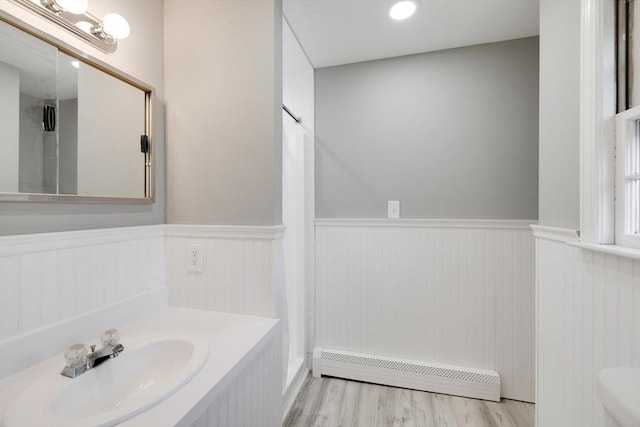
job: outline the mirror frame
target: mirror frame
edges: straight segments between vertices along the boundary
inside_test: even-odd
[[[155,169],[156,151],[153,127],[153,105],[155,97],[155,88],[70,45],[16,18],[5,11],[0,9],[0,20],[57,48],[60,52],[79,60],[145,92],[145,134],[149,136],[150,148],[145,160],[145,197],[122,197],[91,195],[53,194],[35,193],[16,193],[0,192],[0,202],[36,202],[91,203],[138,204],[151,204],[155,202]]]

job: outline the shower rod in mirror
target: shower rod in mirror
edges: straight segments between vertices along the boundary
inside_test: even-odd
[[[127,38],[130,32],[130,28],[126,19],[115,13],[109,13],[101,20],[87,11],[88,5],[88,0],[10,0],[34,13],[47,19],[72,33],[79,38],[106,53],[114,53],[117,48],[117,40]]]

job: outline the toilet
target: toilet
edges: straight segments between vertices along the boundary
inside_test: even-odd
[[[605,368],[599,372],[598,379],[597,394],[605,409],[605,427],[640,427],[640,367],[616,367],[614,368]]]

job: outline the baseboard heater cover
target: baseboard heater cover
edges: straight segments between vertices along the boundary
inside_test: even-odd
[[[500,378],[498,373],[494,371],[400,359],[315,347],[313,354],[313,375],[317,377],[324,375],[432,392],[448,394],[494,401],[500,401]]]

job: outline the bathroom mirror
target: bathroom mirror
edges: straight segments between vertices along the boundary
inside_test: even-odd
[[[0,15],[0,201],[61,201],[84,202],[147,203],[153,202],[152,169],[152,141],[150,129],[152,88],[72,48],[20,23],[13,22],[4,15]]]

